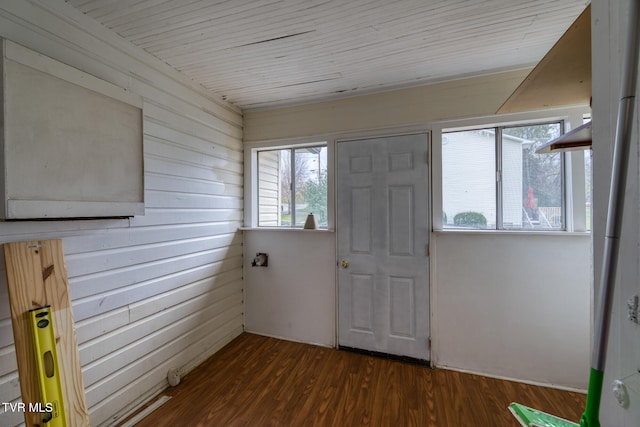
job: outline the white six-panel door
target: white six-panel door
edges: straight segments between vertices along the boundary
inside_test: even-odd
[[[429,175],[427,158],[428,134],[418,134],[341,142],[337,143],[337,209],[339,346],[347,347],[425,360],[429,360],[429,290],[428,249],[429,227]]]

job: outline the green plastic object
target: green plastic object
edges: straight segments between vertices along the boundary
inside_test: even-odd
[[[579,427],[579,424],[543,412],[517,403],[511,403],[509,409],[520,423],[524,427]]]
[[[591,369],[587,399],[585,410],[578,424],[517,403],[511,403],[509,409],[523,427],[601,427],[599,419],[599,412],[604,372],[595,369]]]
[[[599,412],[604,376],[604,372],[596,369],[592,368],[590,374],[587,398],[585,409],[580,421],[580,427],[600,427]]]

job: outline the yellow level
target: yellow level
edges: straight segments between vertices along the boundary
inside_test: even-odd
[[[66,421],[56,348],[56,342],[51,315],[51,307],[47,305],[36,309],[29,310],[32,327],[32,333],[38,373],[38,381],[41,398],[40,412],[43,416],[42,422],[48,427],[66,427]]]

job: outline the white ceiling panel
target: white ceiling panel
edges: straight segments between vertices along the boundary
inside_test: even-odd
[[[128,40],[234,104],[244,109],[268,107],[341,97],[530,66],[539,61],[590,2],[585,0],[398,0],[101,0],[66,0],[72,5]]]

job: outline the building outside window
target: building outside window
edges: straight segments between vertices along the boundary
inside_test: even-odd
[[[442,142],[443,196],[443,227],[449,229],[504,229],[527,230],[565,230],[564,190],[564,159],[561,153],[545,154],[535,154],[536,149],[562,134],[562,121],[532,125],[494,127],[457,131],[443,132]]]

